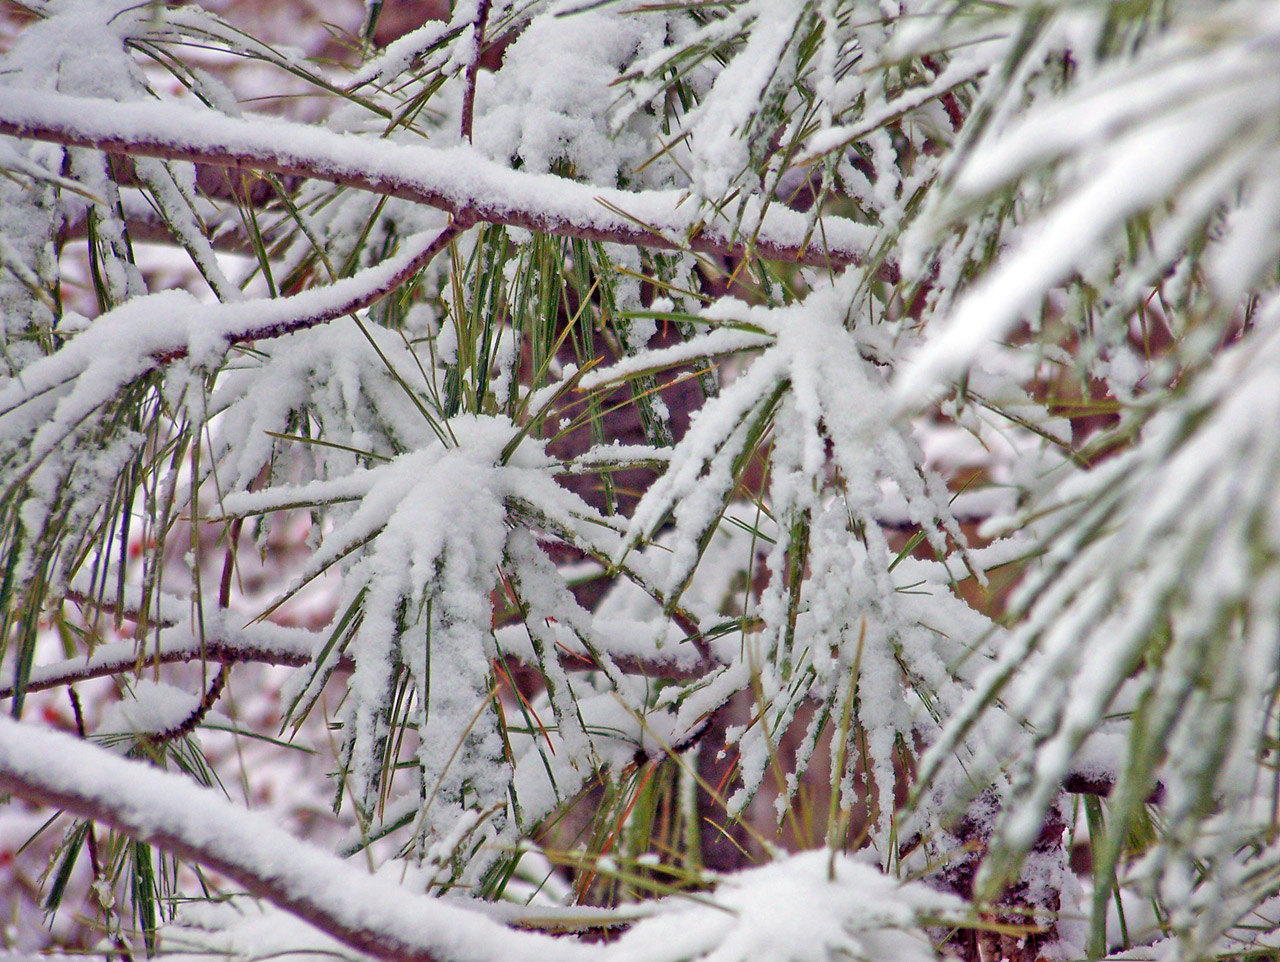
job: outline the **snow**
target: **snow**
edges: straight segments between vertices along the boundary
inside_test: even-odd
[[[132,748],[132,738],[121,740],[121,736],[151,735],[164,733],[177,728],[194,714],[200,705],[201,696],[184,691],[166,683],[143,680],[134,686],[129,699],[115,704],[104,714],[95,732],[95,739],[106,744],[117,743],[123,753]]]
[[[898,884],[864,862],[816,850],[724,879],[711,899],[694,901],[668,900],[666,910],[632,927],[609,952],[617,962],[675,962],[693,957],[715,962],[798,962],[833,958],[893,958],[908,962],[924,962],[936,958],[922,924],[957,917],[963,912],[961,901],[929,889],[919,883]]]
[[[257,895],[314,922],[353,949],[380,949],[404,960],[429,956],[452,962],[485,962],[496,957],[547,962],[575,962],[593,954],[588,948],[563,940],[509,929],[475,912],[442,901],[413,895],[386,878],[370,876],[355,866],[289,836],[267,816],[237,807],[212,790],[202,789],[183,778],[137,762],[126,761],[66,735],[0,718],[0,784],[10,791],[20,790],[115,825],[139,837],[195,857]]]
[[[959,892],[1021,882],[982,912],[1058,925],[1045,959],[1107,952],[1106,902],[1155,900],[1142,952],[1203,957],[1275,941],[1273,732],[1280,631],[1280,438],[1268,413],[1279,408],[1276,7],[1260,0],[1172,5],[1156,16],[1116,5],[767,0],[697,6],[470,0],[346,70],[259,41],[199,10],[100,0],[54,0],[17,35],[0,73],[0,272],[0,537],[3,541],[0,694],[27,693],[22,724],[0,719],[0,785],[206,863],[214,888],[250,893],[193,907],[160,933],[166,955],[367,955],[400,962],[535,958],[633,962],[788,962],[936,958],[944,930],[987,938]],[[783,854],[729,876],[701,871],[697,779],[723,749],[725,810],[767,837],[770,817],[860,851]],[[1063,785],[1111,793],[1087,843],[1100,880],[1115,871],[1119,891],[1081,894],[1044,817],[1073,817]],[[233,54],[285,71],[320,97],[282,118],[244,110],[219,74]],[[573,905],[584,878],[552,867],[560,846],[598,872],[703,885],[698,893],[609,908]],[[209,199],[195,163],[253,177],[277,174],[288,203]],[[144,764],[139,750],[201,713],[212,663],[235,666],[215,714]],[[123,940],[137,892],[88,878],[83,856],[72,881],[116,903]],[[308,586],[320,594],[303,631],[262,621]],[[177,762],[254,800],[256,813],[159,769]],[[321,750],[310,770],[276,761],[280,725]],[[705,402],[681,399],[653,376],[676,367],[704,373]],[[645,443],[601,414],[630,390]],[[133,248],[166,224],[173,239],[164,271]],[[519,929],[626,928],[604,944]],[[0,821],[3,860],[32,813],[15,805]],[[632,843],[654,801],[670,829]],[[253,660],[291,668],[283,689],[262,682]],[[179,870],[163,894],[185,901],[199,881]],[[219,247],[262,254],[233,269]]]
[[[734,226],[707,222],[703,211],[678,190],[631,191],[575,182],[548,174],[515,171],[471,147],[431,148],[371,139],[266,117],[229,117],[175,103],[126,104],[43,92],[0,90],[0,128],[17,136],[43,129],[49,138],[102,147],[128,143],[131,152],[192,160],[239,158],[257,169],[285,173],[304,172],[327,181],[372,189],[385,196],[402,197],[494,223],[670,247],[734,247]],[[808,246],[811,227],[804,215],[775,206],[769,207],[755,241],[759,249]],[[871,231],[851,221],[827,219],[815,259],[859,259],[871,246]]]
[[[666,25],[660,16],[607,9],[564,16],[537,17],[504,52],[502,66],[478,94],[476,145],[496,160],[518,159],[522,169],[539,174],[567,168],[594,185],[613,186],[648,159],[653,148],[646,128],[612,132],[608,114],[614,98],[600,94],[618,80],[636,51],[660,45]],[[657,184],[670,179],[670,165],[660,162],[642,178],[642,183]],[[563,57],[566,50],[577,51],[573,58]]]

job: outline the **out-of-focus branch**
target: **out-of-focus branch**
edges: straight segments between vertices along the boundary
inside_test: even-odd
[[[147,242],[169,245],[176,243],[173,230],[156,209],[135,188],[122,188],[121,197],[123,207],[121,215],[132,243]],[[201,213],[210,245],[218,252],[253,256],[254,249],[244,228],[240,212],[234,209],[221,209]],[[77,197],[68,202],[64,197],[63,220],[59,238],[61,244],[86,238],[89,234],[89,218],[90,204]],[[272,244],[283,233],[286,225],[282,224],[263,239]],[[222,191],[227,197],[218,196],[220,200],[230,201],[230,190]]]
[[[162,102],[118,104],[110,101],[25,90],[0,90],[0,134],[132,155],[181,160],[244,171],[302,176],[401,198],[445,210],[466,221],[509,225],[545,233],[656,249],[681,250],[731,257],[755,256],[834,269],[862,261],[874,238],[874,229],[840,217],[825,217],[815,232],[806,215],[777,204],[769,207],[753,237],[741,237],[734,224],[707,219],[714,216],[679,190],[629,191],[597,187],[557,177],[512,170],[469,148],[438,149],[338,133],[321,127],[262,118],[233,118],[209,110]]]

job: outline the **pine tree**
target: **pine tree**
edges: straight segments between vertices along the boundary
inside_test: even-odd
[[[1043,0],[1019,5],[953,0],[454,0],[445,17],[383,41],[380,2],[321,59],[273,44],[195,6],[98,0],[11,3],[12,40],[0,63],[0,644],[0,782],[15,826],[24,801],[66,812],[44,884],[43,908],[92,917],[86,947],[100,955],[334,953],[393,962],[931,960],[1263,957],[1280,945],[1276,696],[1280,689],[1280,304],[1272,292],[1280,265],[1280,6],[1260,0]],[[274,765],[306,778],[333,806],[308,843],[256,810]],[[230,86],[233,64],[254,66],[265,94],[306,92],[313,105],[273,114]],[[329,742],[328,765],[288,760],[292,748]],[[241,692],[279,698],[259,714],[241,709]],[[246,744],[273,760],[246,768]]]

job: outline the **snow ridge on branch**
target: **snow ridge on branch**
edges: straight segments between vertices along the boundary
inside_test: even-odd
[[[299,916],[346,945],[393,962],[483,962],[501,958],[510,962],[581,962],[593,954],[584,946],[531,933],[512,931],[479,913],[414,895],[393,882],[365,874],[350,863],[298,841],[263,815],[242,809],[184,778],[119,758],[76,739],[5,718],[0,721],[0,788],[113,826],[213,868],[256,895]]]
[[[651,248],[739,256],[752,252],[766,258],[835,269],[862,261],[874,238],[874,230],[842,218],[824,218],[816,238],[808,216],[775,205],[762,212],[760,226],[753,239],[738,236],[731,225],[707,222],[707,212],[681,190],[629,191],[578,183],[555,176],[514,171],[467,147],[438,148],[406,145],[334,132],[315,126],[258,117],[235,118],[175,103],[118,104],[105,100],[42,92],[0,90],[0,133],[139,157],[184,160],[237,170],[299,175],[425,204],[470,220],[507,225],[558,235]]]

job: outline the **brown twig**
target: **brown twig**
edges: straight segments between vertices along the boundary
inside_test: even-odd
[[[472,140],[472,134],[477,75],[480,63],[486,26],[492,0],[480,0],[473,28],[474,32],[473,49],[464,76],[464,91],[461,115],[461,135],[469,144]]]
[[[109,901],[96,892],[98,884],[106,881],[93,821],[89,820],[86,827],[86,843],[89,855],[93,881],[91,889],[98,897],[99,907],[105,918],[109,915]],[[78,694],[72,686],[67,688],[78,736],[82,741],[87,739],[82,707]],[[113,934],[112,940],[123,962],[133,962],[132,952],[118,931]]]
[[[189,735],[204,719],[220,697],[228,678],[232,662],[223,662],[210,685],[193,711],[179,723],[163,731],[146,733],[145,739],[155,747]]]
[[[228,680],[232,662],[223,662],[197,706],[183,721],[166,730],[150,733],[146,740],[157,746],[186,736],[200,724],[220,697]],[[237,544],[243,525],[243,518],[236,518],[230,524],[227,532],[228,542],[224,550],[224,561],[219,586],[218,608],[220,615],[228,610],[235,565]]]

